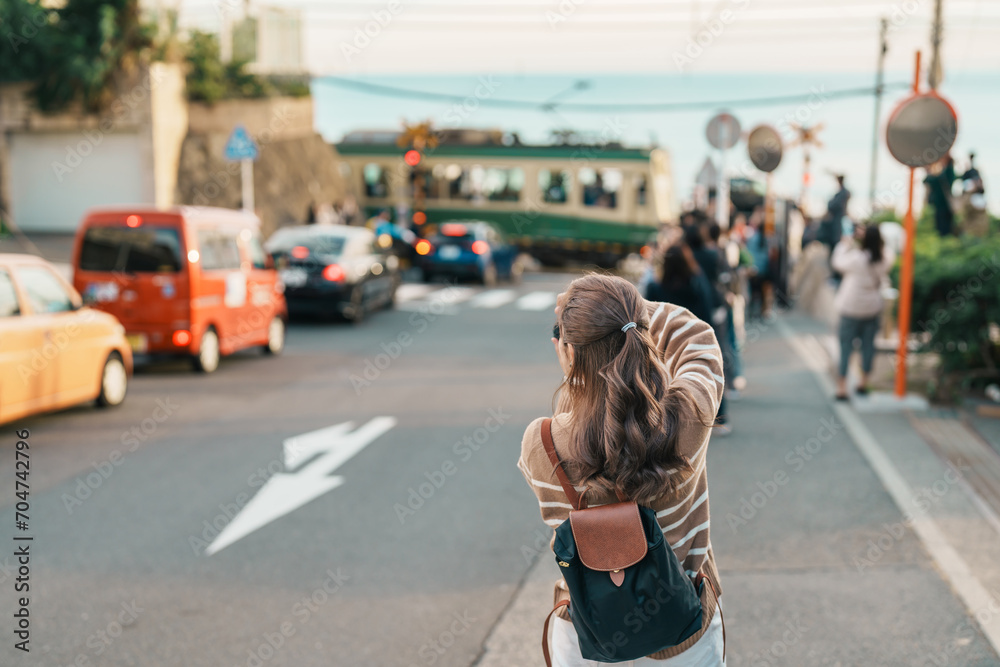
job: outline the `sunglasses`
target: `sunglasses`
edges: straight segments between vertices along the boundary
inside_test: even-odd
[[[557,323],[553,325],[552,332],[552,337],[556,338],[558,341],[561,337],[560,336],[560,329],[558,323]]]

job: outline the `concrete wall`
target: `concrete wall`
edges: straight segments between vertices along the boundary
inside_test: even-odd
[[[13,133],[8,139],[11,170],[12,213],[15,222],[23,231],[61,233],[74,232],[87,208],[112,204],[140,204],[149,202],[152,196],[149,179],[145,177],[150,170],[143,161],[145,153],[141,136],[135,128],[103,135],[98,142],[92,142],[75,132],[54,132]]]
[[[11,212],[15,223],[26,231],[71,232],[89,207],[126,203],[154,203],[161,206],[173,205],[180,148],[187,131],[183,73],[179,66],[157,63],[118,84],[118,94],[102,114],[89,114],[76,107],[57,114],[43,114],[34,107],[29,96],[29,84],[0,85],[0,203]]]

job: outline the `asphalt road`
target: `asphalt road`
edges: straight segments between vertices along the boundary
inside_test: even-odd
[[[515,466],[525,425],[546,412],[560,376],[549,341],[554,297],[571,276],[537,273],[512,289],[446,288],[427,296],[410,287],[400,308],[373,314],[363,324],[293,324],[284,356],[272,359],[251,351],[226,359],[216,374],[200,377],[178,362],[139,369],[124,405],[109,412],[83,407],[7,425],[0,453],[1,568],[12,563],[14,428],[31,431],[31,653],[14,651],[9,610],[14,608],[11,571],[0,569],[0,603],[4,612],[0,664],[7,665],[393,665],[469,665],[531,563],[520,546],[534,544],[541,526],[533,499]],[[342,483],[209,556],[205,548],[272,476],[284,476],[284,439],[346,422],[358,427],[378,417],[392,417],[396,424],[335,468]],[[286,477],[292,489],[317,481]]]

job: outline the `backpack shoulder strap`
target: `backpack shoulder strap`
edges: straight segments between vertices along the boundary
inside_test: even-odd
[[[585,502],[570,482],[555,450],[551,432],[551,418],[547,418],[542,422],[541,429],[543,444],[562,487],[574,509],[582,509],[586,507]]]
[[[548,638],[550,621],[555,612],[561,608],[570,604],[570,600],[563,600],[558,603],[555,606],[546,618],[543,626],[542,649],[546,667],[551,667],[552,664],[550,655]]]

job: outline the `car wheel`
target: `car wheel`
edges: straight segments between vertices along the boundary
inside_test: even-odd
[[[357,285],[352,290],[351,295],[350,304],[346,313],[350,321],[355,324],[361,323],[365,317],[364,296],[362,285]]]
[[[397,276],[392,282],[387,300],[386,299],[385,307],[387,310],[395,307],[398,288],[401,282],[400,278]]]
[[[100,391],[96,400],[98,405],[102,407],[111,407],[119,405],[123,402],[127,392],[128,380],[128,373],[123,361],[118,352],[112,352],[108,357],[102,369]]]
[[[285,324],[281,317],[275,316],[268,325],[268,336],[267,343],[261,347],[264,353],[270,355],[279,355],[283,350],[285,342]]]
[[[213,327],[209,327],[202,336],[198,354],[192,358],[194,369],[205,374],[214,372],[218,367],[220,359],[219,337]]]
[[[497,282],[497,270],[494,263],[489,263],[483,270],[481,278],[483,285],[490,287],[495,286]]]

